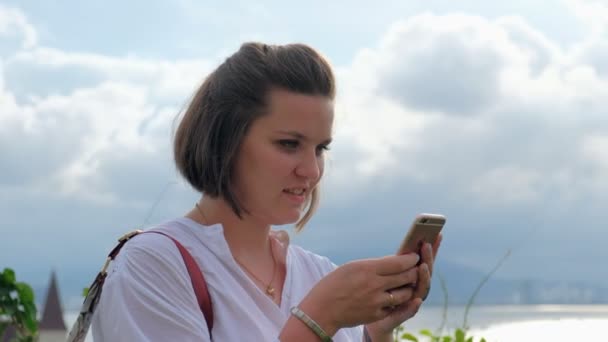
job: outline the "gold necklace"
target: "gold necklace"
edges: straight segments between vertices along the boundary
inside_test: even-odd
[[[266,290],[266,294],[273,299],[275,294],[275,288],[271,285],[275,277],[276,269],[276,262],[274,254],[272,245],[272,241],[270,241],[270,249],[271,255],[273,262],[273,269],[272,276],[270,280],[267,284],[259,278],[239,261],[237,258],[233,256],[234,260],[250,275],[256,280],[260,283],[265,286]],[[207,221],[206,217],[203,212],[198,203],[194,204],[205,221]]]
[[[266,294],[270,297],[274,299],[275,292],[275,288],[271,285],[274,279],[276,271],[276,263],[272,247],[272,242],[270,242],[270,246],[271,254],[273,261],[273,271],[271,279],[268,283],[269,284],[265,284],[265,282],[260,279],[252,272],[240,262],[237,258],[233,256],[236,262],[248,273],[255,278],[255,279],[266,287]]]

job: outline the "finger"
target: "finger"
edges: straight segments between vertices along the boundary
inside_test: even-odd
[[[431,278],[427,264],[423,263],[418,268],[418,282],[413,295],[414,298],[419,298],[425,300],[429,293],[430,292]]]
[[[398,300],[395,296],[392,291],[386,291],[381,295],[386,298],[382,299],[381,305],[382,309],[392,310],[399,304]]]
[[[413,267],[408,270],[399,274],[384,277],[386,283],[383,288],[386,290],[391,290],[415,284],[418,282],[418,272],[419,274],[418,268]]]
[[[383,307],[388,308],[394,308],[406,303],[414,298],[413,294],[415,290],[411,287],[401,287],[403,288],[394,289],[385,293],[390,293],[390,295],[385,296],[385,302]]]
[[[421,263],[426,263],[429,269],[429,272],[432,276],[434,261],[433,252],[433,248],[430,243],[426,243],[422,246],[421,251]]]
[[[377,275],[386,276],[390,275],[399,274],[409,269],[414,267],[418,262],[420,260],[420,256],[416,253],[408,253],[408,254],[388,256],[381,258],[371,260],[375,263],[376,273]]]
[[[419,298],[414,298],[391,312],[391,319],[394,319],[396,322],[401,323],[411,318],[416,315],[420,308],[422,304],[422,300]]]

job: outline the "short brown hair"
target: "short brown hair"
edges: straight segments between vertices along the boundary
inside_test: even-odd
[[[197,91],[185,112],[175,133],[174,148],[174,157],[177,168],[190,185],[203,194],[216,198],[221,197],[227,202],[238,217],[242,218],[243,211],[247,212],[233,191],[233,171],[236,157],[244,137],[253,121],[266,113],[269,90],[277,88],[308,95],[320,95],[335,99],[335,79],[329,63],[314,49],[304,44],[273,45],[251,42],[242,45],[238,51],[228,58],[209,75]],[[295,224],[298,232],[312,216],[318,204],[318,189],[314,188],[311,194],[305,215]]]

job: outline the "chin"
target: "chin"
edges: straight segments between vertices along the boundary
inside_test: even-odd
[[[300,210],[295,211],[294,209],[294,211],[286,213],[282,213],[282,215],[276,215],[274,220],[273,225],[281,225],[294,224],[300,220],[302,213]]]

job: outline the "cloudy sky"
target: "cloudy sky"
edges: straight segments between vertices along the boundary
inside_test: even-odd
[[[13,266],[20,278],[38,286],[46,283],[51,268],[58,270],[60,282],[86,286],[98,270],[117,236],[126,231],[175,217],[189,210],[198,196],[178,178],[171,161],[170,146],[174,119],[209,71],[248,39],[272,43],[305,42],[323,52],[336,68],[339,89],[335,137],[324,184],[322,208],[304,232],[293,240],[338,262],[393,253],[416,212],[438,212],[449,217],[440,259],[485,272],[510,248],[513,253],[499,273],[501,277],[585,281],[608,287],[607,209],[608,175],[608,0],[535,1],[374,1],[374,7],[351,1],[263,2],[225,1],[220,5],[202,1],[63,1],[59,4],[30,0],[2,0],[0,6],[0,267]]]

